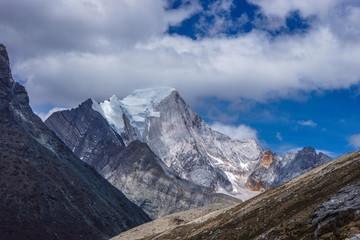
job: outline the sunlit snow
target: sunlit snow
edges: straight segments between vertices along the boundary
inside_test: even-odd
[[[100,112],[109,123],[119,134],[123,133],[124,129],[124,122],[123,115],[124,113],[129,120],[131,125],[139,130],[140,133],[142,134],[146,126],[146,119],[150,117],[160,117],[160,112],[154,111],[154,106],[162,100],[171,94],[176,89],[172,88],[163,87],[159,88],[140,89],[135,91],[130,95],[121,100],[119,100],[114,94],[110,99],[103,102],[99,104],[93,100],[93,110]]]

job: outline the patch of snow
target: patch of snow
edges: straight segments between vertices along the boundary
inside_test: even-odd
[[[249,165],[249,163],[246,163],[240,162],[240,167],[243,169],[247,170]]]
[[[154,106],[172,93],[176,89],[172,88],[162,87],[163,88],[158,88],[142,89],[134,91],[132,94],[120,101],[123,111],[130,121],[130,124],[138,129],[141,134],[142,134],[145,128],[146,124],[146,119],[150,117],[160,117],[160,112],[156,112],[154,109]]]
[[[160,112],[154,111],[154,106],[172,93],[176,89],[172,88],[163,87],[159,88],[141,89],[135,91],[130,95],[121,100],[119,100],[114,94],[110,99],[103,102],[99,104],[96,101],[92,100],[93,102],[92,108],[96,111],[100,113],[119,134],[123,133],[125,124],[124,123],[123,114],[125,114],[129,120],[131,125],[137,129],[142,134],[145,128],[147,123],[146,119],[150,117],[160,117]]]
[[[245,201],[249,199],[254,197],[260,193],[252,191],[244,187],[240,187],[239,185],[234,185],[233,183],[233,190],[231,193],[220,187],[218,187],[216,191],[218,193],[222,193],[230,196],[235,197],[243,201]]]
[[[99,104],[96,101],[92,100],[93,104],[92,103],[92,108],[96,111],[98,111],[108,122],[112,128],[120,134],[124,131],[124,126],[125,126],[123,118],[123,112],[121,106],[120,100],[114,95],[108,100],[105,100],[105,101]]]
[[[215,160],[217,164],[219,164],[223,165],[224,163],[224,161],[219,158],[216,157],[212,155],[207,152],[206,152],[209,157]]]

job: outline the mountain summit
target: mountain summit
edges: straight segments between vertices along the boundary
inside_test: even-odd
[[[126,146],[116,129],[115,123],[109,124],[101,114],[93,109],[94,104],[93,100],[89,99],[75,109],[57,112],[52,115],[45,122],[48,127],[53,130],[78,157],[91,165],[111,183],[124,193],[128,198],[134,202],[153,218],[157,218],[175,212],[203,206],[217,202],[224,204],[233,204],[238,202],[238,200],[226,195],[220,194],[215,194],[192,182],[181,178],[170,168],[149,148],[147,144],[136,140],[132,141]],[[117,98],[113,97],[105,104],[109,104],[117,103],[117,107],[112,106],[117,111],[123,111],[116,108],[121,106]],[[111,112],[109,108],[100,105],[107,113]],[[112,120],[119,116],[114,114]]]
[[[126,127],[125,124],[125,120],[128,120],[130,124],[136,131],[137,136],[140,138],[143,133],[146,126],[146,120],[151,117],[159,117],[161,113],[154,109],[154,106],[170,95],[173,91],[177,91],[173,88],[166,88],[165,87],[161,88],[143,89],[134,91],[132,94],[121,100],[119,100],[114,94],[110,99],[103,102],[99,104],[93,100],[93,108],[104,116],[104,117],[115,130],[120,134],[124,132]]]

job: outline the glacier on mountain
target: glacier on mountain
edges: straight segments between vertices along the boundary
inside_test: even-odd
[[[154,110],[154,105],[158,103],[165,98],[171,94],[171,92],[176,91],[174,88],[160,87],[162,88],[140,89],[135,91],[130,95],[121,100],[119,100],[114,94],[110,99],[105,101],[101,103],[97,103],[94,99],[93,102],[93,109],[97,111],[103,115],[103,116],[116,131],[120,134],[124,133],[125,122],[124,124],[123,113],[129,120],[131,125],[137,129],[141,135],[146,127],[146,119],[153,117],[160,117],[160,112]]]

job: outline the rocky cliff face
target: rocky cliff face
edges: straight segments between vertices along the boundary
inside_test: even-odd
[[[148,89],[138,90],[121,101],[114,96],[101,104],[93,103],[93,109],[101,113],[108,122],[123,138],[127,145],[135,139],[146,142],[154,153],[162,159],[168,167],[172,168],[179,176],[204,187],[213,192],[224,192],[245,199],[249,198],[250,192],[246,190],[244,186],[245,180],[260,159],[263,151],[254,140],[232,140],[228,136],[212,130],[184,101],[175,89],[169,88]]]
[[[290,153],[283,157],[272,153],[270,149],[267,150],[263,156],[261,162],[256,166],[254,171],[249,176],[246,183],[246,187],[254,191],[258,191],[262,192],[271,188],[275,187],[304,173],[331,160],[331,158],[326,155],[322,153],[317,154],[315,149],[311,147],[306,147],[294,154]]]
[[[262,192],[269,189],[271,185],[271,183],[274,179],[276,175],[275,170],[279,164],[277,156],[274,156],[270,149],[267,149],[263,155],[261,160],[257,165],[254,170],[249,176],[246,181],[245,186],[249,189],[253,191]]]
[[[91,167],[77,158],[54,133],[47,128],[40,119],[32,111],[29,105],[29,99],[24,87],[13,81],[9,66],[9,60],[5,47],[0,44],[0,171],[0,236],[4,239],[106,239],[118,233],[150,220],[146,214],[109,183]]]
[[[92,100],[90,99],[83,103],[76,109],[54,113],[45,123],[51,129],[56,133],[79,158],[90,164],[110,182],[119,189],[131,200],[147,212],[152,218],[156,218],[176,212],[206,205],[217,202],[230,203],[239,202],[231,197],[221,194],[215,194],[202,187],[182,178],[175,174],[173,170],[164,164],[161,159],[156,156],[145,143],[136,140],[132,142],[126,147],[118,133],[114,130],[100,114],[92,108]]]
[[[360,221],[360,181],[359,183],[347,186],[341,189],[333,196],[327,201],[322,203],[316,207],[312,216],[312,224],[316,229],[314,233],[315,237],[319,237],[323,235],[327,234],[342,225],[346,225],[352,222]]]
[[[261,158],[262,150],[253,139],[239,141],[230,139],[229,137],[213,130],[188,106],[177,92],[173,91],[165,99],[154,106],[155,110],[161,113],[159,118],[150,118],[148,126],[143,133],[144,138],[151,148],[163,159],[166,164],[177,172],[183,177],[210,189],[215,192],[224,192],[240,196],[245,194],[242,181],[253,168],[255,163]]]
[[[44,122],[49,128],[54,131],[59,138],[82,160],[95,168],[99,173],[108,164],[112,157],[116,155],[121,150],[125,149],[125,145],[122,139],[117,132],[112,129],[102,115],[92,109],[92,100],[90,99],[84,102],[75,110],[58,112]]]
[[[136,140],[147,143],[151,150],[170,168],[179,176],[203,187],[212,192],[225,193],[246,200],[260,192],[268,189],[288,180],[331,159],[323,154],[316,155],[314,148],[305,149],[296,154],[290,153],[283,157],[268,151],[262,150],[254,140],[232,140],[227,136],[211,129],[185,102],[176,90],[172,88],[140,89],[121,100],[114,96],[100,104],[93,100],[89,100],[85,103],[105,119],[109,127],[121,137],[126,145]],[[72,121],[67,112],[63,112],[64,116],[53,115],[45,122],[66,142],[70,148],[80,152],[76,154],[88,162],[85,152],[74,144],[68,143],[73,136],[61,136],[67,133],[63,127],[68,128],[68,124],[63,121]],[[82,124],[83,118],[78,117],[77,123]],[[76,126],[74,132],[78,131],[81,126]],[[57,121],[56,126],[52,125],[51,121]],[[89,152],[91,148],[84,148]]]

